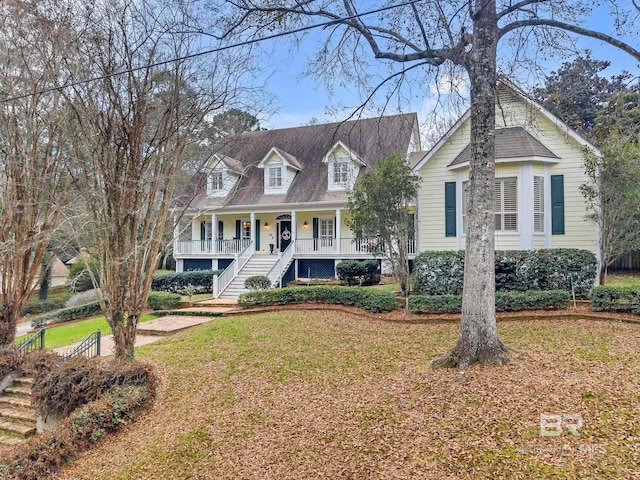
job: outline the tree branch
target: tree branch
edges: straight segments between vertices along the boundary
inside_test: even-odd
[[[526,6],[548,2],[550,0],[522,0],[522,1],[508,7],[497,14],[497,18],[499,21],[502,17],[507,15]]]
[[[514,30],[521,28],[540,26],[546,26],[556,28],[580,35],[601,40],[627,53],[640,62],[640,51],[635,49],[626,43],[603,33],[587,29],[581,27],[550,19],[531,19],[513,22],[500,29],[498,33],[498,38],[501,38],[508,33]]]

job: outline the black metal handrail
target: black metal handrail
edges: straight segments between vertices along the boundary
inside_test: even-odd
[[[17,348],[18,352],[23,353],[29,352],[31,351],[44,349],[45,341],[45,327],[41,327],[38,331],[18,343]]]
[[[101,331],[99,330],[90,334],[79,344],[71,351],[64,355],[62,359],[66,360],[76,357],[83,356],[91,358],[100,356],[101,336]]]

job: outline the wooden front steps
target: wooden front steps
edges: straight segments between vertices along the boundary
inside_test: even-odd
[[[31,396],[31,387],[33,384],[33,378],[23,376],[15,379],[12,385],[6,388],[0,396],[0,445],[14,445],[19,443],[28,437],[36,433],[36,412],[32,405]]]

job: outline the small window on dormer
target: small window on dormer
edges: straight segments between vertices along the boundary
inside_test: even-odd
[[[347,161],[336,161],[333,165],[333,183],[342,185],[348,183],[349,170],[349,166]]]
[[[223,189],[224,187],[223,176],[223,172],[221,171],[213,171],[211,175],[211,189],[214,191],[219,191]]]
[[[280,188],[282,185],[282,167],[269,167],[269,188]]]

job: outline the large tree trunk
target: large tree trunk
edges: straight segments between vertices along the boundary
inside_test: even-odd
[[[116,313],[108,320],[113,332],[115,346],[114,355],[115,359],[120,360],[132,361],[134,358],[134,349],[137,330],[137,318],[129,316],[125,321],[123,313]]]
[[[435,366],[455,366],[463,373],[472,363],[479,362],[486,364],[506,364],[506,348],[498,338],[495,313],[495,259],[494,240],[495,223],[494,193],[495,171],[495,130],[496,56],[497,36],[495,0],[481,0],[478,4],[470,58],[467,63],[471,86],[471,156],[467,197],[467,220],[465,262],[461,328],[457,344],[447,357],[434,361]]]
[[[15,339],[18,314],[13,304],[9,302],[3,305],[0,316],[0,345],[10,345],[14,343]]]

